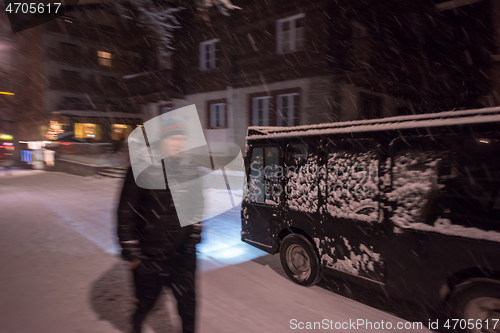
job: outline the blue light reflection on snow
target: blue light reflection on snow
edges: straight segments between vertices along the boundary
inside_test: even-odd
[[[219,215],[202,222],[203,226],[202,238],[202,242],[197,245],[198,259],[198,266],[200,270],[207,271],[241,263],[266,255],[267,253],[241,241],[241,226],[240,209],[241,205],[237,205],[232,209]],[[101,248],[107,253],[118,255],[121,253],[116,240],[110,238],[105,235],[96,232],[93,228],[89,228],[88,224],[70,217],[71,212],[63,210],[64,206],[60,205],[56,202],[46,201],[45,206],[59,217],[58,222],[70,227],[88,239]]]
[[[205,271],[249,261],[267,254],[267,253],[241,241],[241,226],[240,209],[241,205],[238,205],[230,210],[203,222],[202,242],[197,246],[198,256],[201,262],[201,270]]]

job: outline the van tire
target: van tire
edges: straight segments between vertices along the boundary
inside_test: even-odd
[[[319,282],[320,278],[320,264],[316,250],[308,239],[302,235],[298,234],[290,234],[283,239],[280,246],[280,256],[282,267],[289,278],[296,283],[303,286],[312,286]]]
[[[461,284],[449,295],[448,302],[449,307],[448,316],[451,332],[468,333],[475,333],[484,332],[479,329],[474,329],[455,327],[452,319],[465,319],[464,325],[471,318],[475,324],[477,319],[484,319],[493,315],[497,319],[500,315],[500,281],[485,279],[477,279],[477,281],[471,280]],[[496,326],[496,331],[500,333],[500,322]]]

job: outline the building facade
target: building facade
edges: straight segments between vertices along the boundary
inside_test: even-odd
[[[234,142],[244,148],[247,126],[291,126],[338,121],[344,121],[486,106],[491,87],[487,73],[491,67],[489,55],[492,49],[491,1],[446,2],[424,1],[409,5],[394,1],[369,4],[363,1],[277,1],[265,4],[260,1],[246,1],[239,4],[243,9],[232,11],[230,16],[224,16],[214,8],[206,17],[192,8],[182,14],[182,28],[176,33],[173,80],[181,95],[175,97],[167,95],[144,108],[150,118],[172,108],[196,104],[208,142]]]

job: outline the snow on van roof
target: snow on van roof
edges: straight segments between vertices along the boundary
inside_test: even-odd
[[[450,111],[437,113],[405,116],[388,117],[388,118],[329,123],[309,125],[304,125],[292,127],[262,126],[254,126],[248,127],[247,135],[247,139],[259,139],[304,136],[327,134],[348,133],[371,131],[380,131],[395,130],[415,128],[438,127],[467,124],[474,124],[494,122],[500,122],[500,107],[455,111]]]

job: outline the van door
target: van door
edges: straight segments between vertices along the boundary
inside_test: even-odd
[[[381,244],[383,240],[383,219],[381,218],[379,182],[379,155],[376,142],[369,140],[347,140],[339,142],[330,141],[327,145],[326,166],[326,172],[322,173],[325,185],[324,196],[324,201],[321,227],[323,236],[318,240],[321,245],[320,255],[323,264],[332,270],[381,283],[385,282],[384,256],[381,252]]]
[[[285,171],[284,169],[286,183],[285,188],[285,199],[284,207],[285,211],[283,228],[287,227],[294,228],[308,235],[312,238],[316,236],[316,231],[320,222],[319,203],[319,178],[318,174],[319,170],[319,159],[316,142],[292,142],[287,145],[285,152]]]
[[[250,153],[250,157],[247,170],[247,193],[242,205],[242,227],[243,235],[242,239],[261,249],[270,253],[274,251],[274,234],[281,218],[280,202],[281,198],[282,167],[281,152],[279,146],[252,146]]]
[[[392,226],[385,242],[386,253],[390,253],[387,268],[388,279],[389,293],[393,293],[402,298],[422,299],[437,298],[439,286],[443,285],[445,280],[442,275],[443,268],[451,262],[452,255],[445,260],[436,257],[451,244],[450,239],[428,231],[434,224],[441,212],[441,201],[439,176],[445,165],[449,164],[449,153],[445,146],[441,144],[439,136],[431,138],[419,137],[396,138],[390,145],[392,165],[391,170],[391,189],[386,194],[392,209],[388,221]]]

